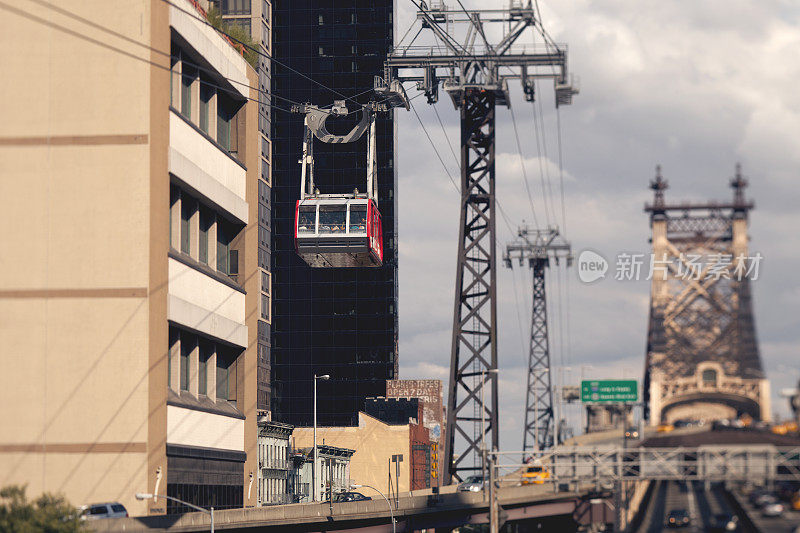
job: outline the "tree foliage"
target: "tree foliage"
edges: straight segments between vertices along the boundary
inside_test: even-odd
[[[252,38],[248,31],[239,25],[223,19],[222,15],[216,7],[212,5],[207,14],[207,19],[214,28],[232,38],[234,47],[241,51],[243,42],[244,57],[256,70],[257,68],[258,53],[257,55],[258,45]]]
[[[36,500],[29,502],[25,493],[27,489],[23,486],[12,485],[0,489],[0,532],[7,533],[78,533],[87,531],[85,523],[80,520],[78,510],[69,504],[63,496],[46,493],[40,496]]]

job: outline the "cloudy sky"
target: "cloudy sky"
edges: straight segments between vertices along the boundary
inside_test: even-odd
[[[703,2],[634,0],[540,1],[544,26],[558,43],[568,43],[570,69],[580,80],[580,93],[571,106],[561,108],[566,222],[561,217],[556,118],[552,89],[543,84],[540,91],[546,149],[537,150],[533,105],[523,100],[520,88],[512,83],[513,105],[525,160],[517,152],[509,110],[497,108],[497,195],[513,226],[534,221],[523,178],[524,162],[539,224],[559,223],[577,252],[588,247],[612,258],[620,252],[648,252],[649,222],[641,207],[652,196],[647,187],[658,163],[669,183],[668,200],[730,199],[728,181],[739,161],[751,183],[747,193],[757,202],[750,223],[751,249],[764,255],[760,277],[753,285],[756,324],[763,361],[772,383],[775,412],[788,415],[786,401],[777,397],[778,390],[795,385],[800,377],[800,280],[793,274],[800,258],[800,196],[796,184],[800,162],[800,103],[796,84],[800,77],[800,5],[790,1],[707,0]],[[458,224],[458,195],[413,113],[399,112],[400,347],[401,378],[448,378]],[[582,370],[588,378],[641,377],[643,372],[649,297],[649,282],[603,280],[591,285],[581,284],[573,269],[552,269],[548,284],[554,361],[571,367],[571,379],[577,384]],[[501,372],[501,448],[520,449],[530,309],[530,271],[498,269],[499,353]],[[436,106],[445,128],[422,97],[413,102],[455,180],[459,179],[457,165],[444,134],[457,143],[459,126],[457,113],[444,94]],[[410,1],[399,0],[398,35],[402,34],[414,15]],[[498,220],[499,243],[505,244],[513,237],[505,222]],[[490,1],[463,0],[467,8],[496,6]]]

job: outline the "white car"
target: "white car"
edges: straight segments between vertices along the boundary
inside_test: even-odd
[[[768,517],[779,517],[783,514],[784,510],[783,504],[775,502],[776,503],[770,503],[763,506],[762,511],[763,516]]]
[[[458,491],[460,492],[464,491],[475,492],[479,492],[483,489],[485,481],[483,476],[476,475],[469,477],[464,481],[458,485]]]
[[[94,520],[110,518],[119,518],[128,517],[128,513],[126,509],[122,504],[115,502],[108,503],[104,503],[87,505],[80,508],[81,513],[81,520]]]

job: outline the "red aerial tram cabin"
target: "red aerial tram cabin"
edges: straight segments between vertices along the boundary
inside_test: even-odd
[[[347,115],[347,109],[343,101],[336,101],[331,109],[322,110],[315,106],[303,105],[301,110],[306,113],[301,170],[301,183],[300,198],[296,205],[294,233],[295,247],[298,254],[309,266],[316,268],[380,267],[383,263],[383,241],[381,216],[377,206],[377,168],[375,138],[375,106],[363,106],[361,121],[346,135],[334,135],[326,130],[325,121],[332,116]],[[368,130],[367,153],[366,192],[359,192],[357,188],[350,194],[322,194],[314,187],[314,158],[313,153],[314,137],[326,143],[346,143],[355,142]]]
[[[374,201],[367,198],[337,197],[333,195],[325,195],[299,200],[296,205],[295,224],[295,240],[297,252],[304,261],[312,267],[374,267],[382,265],[383,253],[382,223],[380,214]]]

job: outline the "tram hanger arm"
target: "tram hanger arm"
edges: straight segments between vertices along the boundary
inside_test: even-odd
[[[335,135],[329,132],[326,127],[326,121],[332,116],[346,116],[348,111],[345,105],[344,101],[335,101],[334,105],[332,109],[321,109],[314,105],[293,106],[293,111],[304,113],[306,114],[305,122],[307,126],[316,138],[323,142],[336,144],[341,143],[348,143],[356,141],[362,137],[369,127],[371,119],[375,111],[371,106],[364,106],[362,109],[362,117],[358,124],[348,133],[344,135]]]

